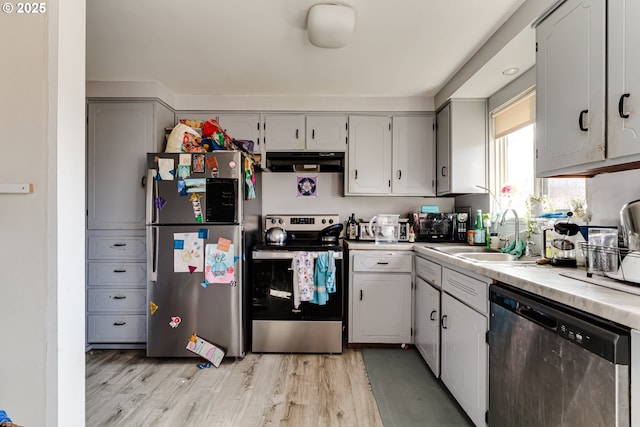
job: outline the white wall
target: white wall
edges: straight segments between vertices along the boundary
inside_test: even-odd
[[[439,205],[442,212],[449,212],[453,210],[454,198],[399,197],[343,196],[343,173],[272,173],[266,172],[261,174],[262,182],[262,214],[312,214],[316,213],[339,214],[343,224],[347,221],[351,213],[355,213],[357,220],[361,218],[367,220],[378,213],[399,214],[404,218],[410,211],[419,211],[421,205]],[[318,176],[318,192],[317,197],[297,197],[297,176]]]
[[[35,187],[32,194],[0,194],[0,305],[4,322],[0,339],[0,405],[17,424],[28,426],[79,426],[84,424],[84,120],[84,0],[53,0],[46,3],[47,11],[43,14],[23,15],[4,13],[0,17],[0,50],[3,65],[0,69],[0,149],[3,153],[3,166],[0,170],[0,183],[30,183]],[[58,28],[59,14],[66,17]]]

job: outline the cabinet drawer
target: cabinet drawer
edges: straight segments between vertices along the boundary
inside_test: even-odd
[[[146,305],[146,289],[122,289],[114,288],[112,289],[89,289],[87,292],[87,310],[91,312],[122,312],[140,314],[144,314]]]
[[[88,241],[88,255],[90,259],[117,259],[138,260],[143,261],[146,259],[145,240],[145,236],[125,236],[121,237],[113,236],[89,236]]]
[[[146,263],[106,263],[90,262],[88,266],[88,286],[119,286],[131,288],[142,288],[146,287]]]
[[[89,315],[87,322],[87,337],[89,343],[131,343],[146,342],[146,315]]]
[[[488,286],[491,281],[488,277],[485,281],[477,279],[447,268],[442,268],[442,289],[446,292],[478,311],[484,314],[488,314]]]
[[[410,273],[412,270],[412,253],[385,252],[385,253],[376,254],[372,253],[370,254],[358,253],[354,254],[352,270],[356,272],[378,271],[385,272],[406,272]]]
[[[416,275],[420,277],[429,283],[437,287],[441,287],[442,273],[442,267],[438,264],[428,260],[420,257],[415,257],[415,269]]]

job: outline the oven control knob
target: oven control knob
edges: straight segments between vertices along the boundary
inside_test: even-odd
[[[333,224],[334,221],[331,219],[329,219],[329,224]]]
[[[323,218],[321,221],[322,224],[326,224],[326,219]]]

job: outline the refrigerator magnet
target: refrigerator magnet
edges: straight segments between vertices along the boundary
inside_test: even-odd
[[[150,314],[153,315],[157,311],[159,307],[153,302],[151,302],[149,303],[150,307]]]
[[[174,158],[159,158],[158,161],[158,173],[161,180],[174,180],[175,173],[174,166]]]
[[[190,165],[187,165],[182,164],[178,165],[178,178],[183,179],[189,178],[190,174]]]
[[[161,209],[165,206],[167,202],[164,198],[161,197],[157,197],[154,201],[154,205],[157,209]]]
[[[172,316],[170,321],[169,324],[172,328],[176,328],[180,325],[181,321],[181,318],[178,316]]]
[[[204,173],[205,171],[205,155],[200,153],[198,154],[194,154],[192,157],[192,169],[193,173]]]

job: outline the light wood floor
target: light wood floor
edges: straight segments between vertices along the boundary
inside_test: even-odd
[[[197,365],[203,359],[147,359],[142,351],[121,351],[105,350],[88,352],[86,356],[86,427],[171,426],[177,427],[222,426],[373,426],[383,426],[368,379],[360,350],[347,348],[341,355],[327,355],[249,354],[241,360],[225,359],[219,368],[198,369]]]

